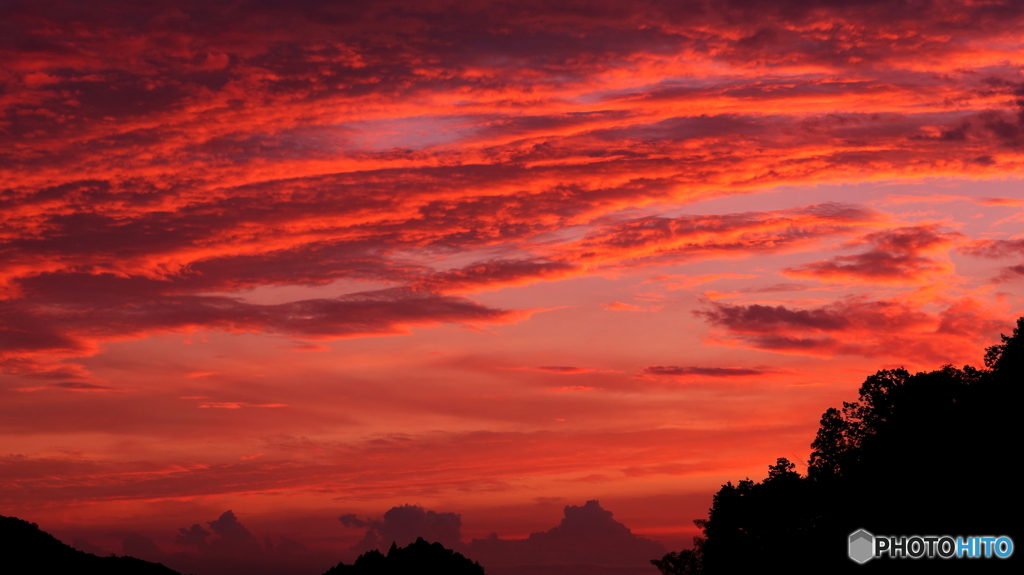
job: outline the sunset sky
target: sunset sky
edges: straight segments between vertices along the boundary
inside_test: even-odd
[[[150,541],[165,553],[186,552],[178,529],[213,521],[229,509],[257,540],[292,541],[337,563],[366,531],[338,517],[376,518],[404,503],[461,515],[461,538],[521,538],[557,525],[565,507],[595,500],[634,532],[674,550],[687,546],[720,484],[762,477],[778,456],[804,464],[822,411],[854,399],[864,377],[881,368],[934,369],[946,363],[981,366],[984,352],[1024,311],[1024,3],[1008,0],[447,2],[45,1],[0,4],[0,513],[36,522],[68,543],[77,538],[119,555],[128,535]]]

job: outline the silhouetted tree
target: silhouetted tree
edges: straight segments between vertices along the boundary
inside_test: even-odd
[[[702,554],[705,537],[695,536],[693,540],[693,548],[676,552],[669,552],[660,559],[654,559],[650,561],[664,575],[689,575],[703,573]],[[703,531],[707,521],[702,519],[695,519],[694,524]]]
[[[1011,336],[1002,335],[1002,343],[986,349],[986,370],[946,365],[937,370],[912,375],[904,369],[881,370],[865,379],[856,401],[824,411],[814,440],[806,478],[799,475],[790,461],[780,457],[764,481],[726,482],[714,497],[707,521],[699,524],[704,534],[691,550],[673,553],[651,562],[667,575],[737,573],[782,569],[798,572],[831,572],[864,569],[846,558],[846,535],[860,528],[885,535],[1009,535],[1019,542],[1015,510],[1020,508],[1020,490],[1005,481],[1016,476],[1020,387],[1024,380],[1024,318],[1020,318]],[[872,571],[903,571],[917,567],[931,571],[964,570],[963,561],[889,561],[871,563]],[[971,569],[1017,571],[1016,559],[971,563]]]
[[[1017,324],[1011,336],[1001,335],[1003,344],[994,345],[986,349],[985,362],[986,367],[991,368],[994,372],[1001,373],[1021,375],[1024,370],[1024,317],[1017,319]]]
[[[765,481],[766,483],[771,481],[782,482],[790,482],[800,479],[799,473],[795,471],[796,464],[789,462],[787,458],[782,457],[777,459],[777,463],[769,467],[769,474]]]
[[[811,446],[813,450],[808,465],[808,474],[815,479],[822,480],[828,480],[840,476],[850,463],[848,458],[853,457],[853,446],[850,439],[851,433],[850,426],[837,408],[829,408],[823,415],[820,421],[820,426],[815,439]]]
[[[14,517],[0,516],[0,569],[1,573],[13,575],[36,575],[40,574],[101,573],[107,575],[180,575],[176,572],[158,563],[153,563],[130,557],[101,557],[74,549],[39,529],[37,525]]]

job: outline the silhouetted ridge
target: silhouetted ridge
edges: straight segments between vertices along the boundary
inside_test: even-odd
[[[446,548],[439,543],[428,543],[421,537],[414,542],[401,549],[394,542],[386,556],[377,550],[372,550],[360,555],[352,566],[341,563],[327,571],[324,575],[417,575],[429,573],[436,573],[440,575],[484,575],[484,569],[477,563],[468,559],[461,554]]]
[[[35,524],[13,517],[0,516],[0,554],[5,564],[1,571],[7,575],[73,574],[138,575],[181,575],[159,563],[153,563],[130,557],[102,557],[76,550],[43,531]]]
[[[862,566],[848,559],[847,536],[861,527],[876,535],[905,536],[917,535],[988,536],[1008,535],[1019,545],[1020,488],[1016,484],[1019,445],[1020,389],[1024,381],[1024,318],[1020,318],[1011,336],[1002,336],[1003,343],[987,348],[986,369],[945,367],[912,375],[904,369],[882,370],[864,380],[857,401],[824,412],[814,441],[807,476],[800,476],[788,460],[780,457],[761,483],[746,479],[724,485],[714,497],[708,520],[695,520],[705,536],[694,538],[694,549],[671,553],[651,562],[665,575],[751,573],[777,569],[792,572],[904,572],[918,570],[932,572],[1019,571],[1017,552],[1008,559],[876,559]]]

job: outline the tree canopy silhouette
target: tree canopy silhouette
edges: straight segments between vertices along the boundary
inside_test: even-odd
[[[725,484],[714,497],[708,519],[695,521],[704,536],[694,538],[693,549],[670,553],[652,562],[664,575],[738,573],[775,568],[799,572],[844,571],[865,568],[847,559],[846,537],[861,527],[877,535],[1008,535],[1019,541],[1016,512],[1020,507],[1020,491],[1014,483],[1019,446],[1020,388],[1024,380],[1024,318],[1019,318],[1012,334],[986,350],[985,369],[945,367],[912,375],[904,369],[881,370],[865,379],[857,400],[825,411],[814,439],[806,476],[799,476],[792,462],[780,457],[761,483],[746,479]],[[903,571],[916,566],[930,571],[965,570],[962,561],[927,560],[923,561],[888,560],[871,563],[872,571]],[[970,570],[1018,570],[1014,557],[1008,560],[971,562]]]
[[[352,566],[341,563],[327,571],[324,575],[417,575],[425,573],[435,573],[447,575],[484,575],[484,569],[477,563],[452,550],[446,548],[439,543],[428,543],[422,537],[402,549],[393,542],[386,556],[375,549],[360,555]]]
[[[4,564],[0,568],[4,574],[17,575],[100,573],[107,575],[181,575],[159,563],[153,563],[130,557],[101,557],[77,550],[61,542],[51,535],[39,529],[37,525],[14,517],[0,516],[0,557]]]

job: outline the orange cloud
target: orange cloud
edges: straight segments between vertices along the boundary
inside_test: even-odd
[[[922,282],[933,276],[951,274],[954,268],[950,262],[937,259],[928,255],[942,253],[954,244],[965,239],[964,235],[954,232],[943,232],[935,225],[921,225],[872,233],[865,236],[862,241],[873,246],[871,250],[860,254],[836,257],[804,265],[798,268],[788,268],[783,272],[790,277],[813,279],[835,282],[914,284]]]
[[[1024,239],[1000,240],[983,239],[974,241],[960,247],[958,251],[967,255],[990,258],[994,259],[1008,257],[1024,255]]]
[[[923,365],[952,360],[977,362],[975,355],[983,342],[991,340],[1002,328],[1005,332],[1006,319],[998,312],[973,298],[965,297],[949,302],[938,312],[926,311],[925,305],[937,303],[930,299],[916,301],[913,297],[875,300],[864,297],[850,297],[821,307],[804,309],[756,304],[729,304],[710,302],[708,308],[693,313],[726,330],[725,334],[712,336],[712,342],[784,353],[831,357],[839,355],[856,355],[875,358],[894,357],[906,362],[915,361]]]
[[[128,518],[149,517],[157,502],[245,498],[267,513],[292,501],[328,508],[332,498],[418,500],[459,495],[502,503],[558,489],[615,489],[617,498],[674,484],[718,486],[719,476],[741,477],[786,444],[805,449],[824,391],[785,400],[743,383],[797,377],[716,353],[790,353],[796,371],[836,397],[856,384],[848,374],[879,362],[976,362],[1020,305],[1019,238],[1000,234],[1022,214],[964,221],[952,211],[966,198],[976,213],[1013,212],[1012,185],[1024,161],[1023,4],[1016,2],[589,2],[584,11],[547,2],[9,2],[0,21],[0,392],[5,444],[13,455],[0,457],[0,504],[60,519],[119,516],[105,533],[122,532]],[[914,199],[948,211],[925,221],[883,210],[913,195],[873,204],[882,189],[928,181]],[[602,394],[585,384],[540,393],[515,379],[601,377]],[[945,253],[998,260],[999,290]],[[710,301],[695,305],[691,291],[665,291],[729,279]],[[474,368],[422,359],[441,354],[501,358]],[[168,333],[196,334],[185,352],[158,339]],[[716,383],[696,391],[692,385],[655,385],[704,378]],[[440,330],[440,326],[502,326],[485,331]],[[706,326],[685,326],[694,304]],[[629,374],[584,366],[631,366]],[[855,251],[822,254],[838,242]],[[777,273],[807,280],[781,284]]]
[[[1018,256],[1024,256],[1024,239],[996,240],[985,239],[974,241],[962,246],[957,250],[962,254],[993,259],[997,259]],[[1024,264],[1001,267],[999,274],[991,281],[1000,282],[1014,281],[1024,274]]]
[[[676,218],[653,217],[613,224],[600,228],[571,247],[573,257],[592,266],[607,263],[617,265],[666,263],[720,257],[742,257],[754,254],[808,247],[831,235],[849,233],[858,228],[876,225],[881,215],[857,206],[832,203],[772,212],[755,212],[706,216],[684,216]]]
[[[648,308],[631,304],[630,304],[617,301],[609,303],[601,303],[601,308],[612,311],[649,311]]]
[[[200,403],[197,408],[206,409],[212,408],[217,409],[239,409],[243,407],[260,407],[269,408],[288,407],[287,404],[280,403],[258,404],[253,404],[245,402],[214,402],[210,403]]]
[[[463,292],[487,289],[494,289],[525,284],[543,280],[555,281],[576,275],[581,271],[579,266],[564,262],[554,261],[510,261],[506,260],[476,263],[456,270],[431,274],[416,283],[417,287],[433,291],[452,292]]]
[[[113,387],[86,383],[82,382],[63,382],[43,386],[15,388],[16,391],[27,392],[32,392],[50,389],[64,390],[78,392],[100,393],[115,392],[123,392],[124,390]]]
[[[641,376],[702,377],[723,378],[760,376],[776,372],[762,368],[716,367],[682,366],[651,366],[646,368],[641,372]]]
[[[402,290],[387,290],[352,294],[330,299],[313,299],[275,305],[258,305],[227,297],[163,294],[153,289],[161,286],[145,281],[107,276],[83,276],[82,281],[109,286],[108,290],[85,292],[70,288],[59,278],[55,284],[42,281],[52,278],[36,278],[39,296],[20,300],[16,309],[10,302],[0,302],[0,306],[8,309],[8,322],[0,331],[0,336],[10,340],[0,352],[0,365],[6,362],[21,369],[30,369],[24,362],[38,356],[89,355],[97,351],[98,342],[141,337],[149,334],[188,329],[195,326],[234,332],[277,332],[308,339],[333,339],[358,336],[402,334],[412,326],[435,325],[439,323],[485,324],[515,321],[521,314],[483,306],[465,298]],[[46,304],[49,297],[59,294],[64,309],[56,310]],[[70,317],[65,314],[77,307],[77,313]]]
[[[541,366],[537,367],[522,367],[504,368],[506,369],[539,371],[557,374],[573,375],[577,374],[594,373],[620,373],[614,370],[600,369],[587,367],[571,366]]]

